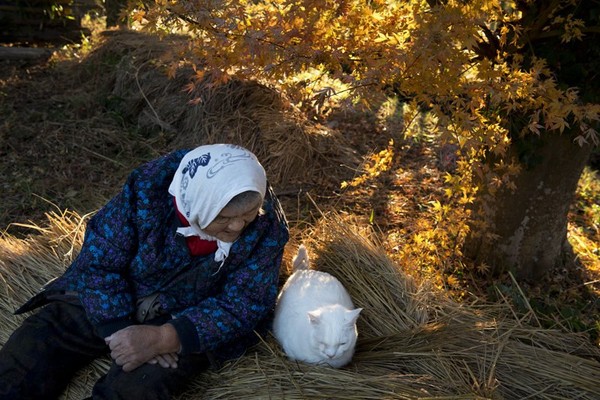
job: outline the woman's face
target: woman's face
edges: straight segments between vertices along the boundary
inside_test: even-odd
[[[258,198],[255,202],[242,207],[234,207],[226,206],[209,225],[202,230],[207,234],[210,235],[224,242],[234,242],[240,235],[247,225],[251,223],[256,217],[262,205],[262,201]]]

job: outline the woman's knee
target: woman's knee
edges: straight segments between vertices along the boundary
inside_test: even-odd
[[[100,400],[134,399],[145,400],[165,400],[183,392],[195,376],[208,368],[209,364],[205,357],[193,357],[193,361],[189,359],[180,360],[179,368],[164,368],[156,364],[145,364],[130,372],[124,372],[121,367],[113,363],[108,373],[97,382],[93,389],[93,400]]]

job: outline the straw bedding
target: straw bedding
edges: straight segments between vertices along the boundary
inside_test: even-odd
[[[346,285],[357,306],[364,308],[359,319],[359,340],[354,360],[348,367],[339,370],[304,365],[288,361],[272,337],[266,337],[243,357],[227,364],[221,370],[207,372],[197,379],[182,399],[304,399],[308,398],[347,399],[524,399],[600,399],[600,351],[589,343],[584,336],[538,327],[532,315],[517,316],[505,305],[459,305],[427,288],[427,283],[418,283],[400,271],[367,233],[356,231],[337,217],[324,217],[304,241],[312,254],[313,267],[333,273]],[[3,322],[0,331],[0,343],[4,343],[21,318],[12,315],[12,311],[49,279],[60,273],[75,256],[82,241],[85,218],[71,212],[49,214],[47,226],[35,227],[36,233],[22,240],[5,233],[0,240],[0,314]],[[105,359],[96,362],[75,378],[63,398],[75,400],[86,396],[98,375],[107,368],[109,360]],[[282,273],[285,277],[295,247],[292,243],[287,250]]]

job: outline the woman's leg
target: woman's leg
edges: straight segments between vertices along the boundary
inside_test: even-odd
[[[23,321],[22,325],[14,332],[0,351],[0,400],[56,399],[66,387],[75,372],[96,358],[108,352],[108,348],[103,339],[96,336],[81,306],[63,302],[52,302]]]
[[[187,387],[193,378],[210,367],[210,362],[204,354],[193,354],[179,357],[178,368],[164,368],[156,364],[144,364],[131,372],[124,372],[121,367],[114,363],[107,374],[99,380],[94,387],[92,394],[94,400],[169,400],[175,395],[183,392]]]

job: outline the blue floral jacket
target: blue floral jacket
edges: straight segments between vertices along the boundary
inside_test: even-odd
[[[263,204],[264,213],[256,218],[233,245],[223,265],[214,261],[214,254],[192,257],[182,236],[175,232],[180,225],[168,187],[180,161],[187,151],[181,150],[150,162],[133,171],[119,194],[89,220],[82,248],[78,256],[62,276],[49,284],[45,291],[75,291],[90,320],[102,338],[135,322],[134,317],[137,299],[156,293],[162,315],[168,315],[182,342],[182,353],[211,351],[217,356],[231,353],[236,344],[253,335],[253,330],[270,315],[275,303],[278,289],[279,270],[284,248],[289,236],[287,222],[278,201],[270,188]]]

